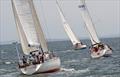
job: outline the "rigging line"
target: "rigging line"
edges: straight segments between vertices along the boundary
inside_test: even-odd
[[[18,46],[17,42],[15,45],[17,46],[15,46],[18,58],[19,62],[20,60],[20,55],[18,47]]]
[[[51,40],[51,37],[49,32],[50,32],[47,26],[47,24],[48,26],[47,21],[44,9],[42,2],[41,0],[41,9],[43,13],[43,17],[42,15],[44,21],[44,25],[46,29],[47,34],[50,39],[48,40]]]

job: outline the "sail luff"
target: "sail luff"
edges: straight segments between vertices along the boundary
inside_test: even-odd
[[[15,8],[13,0],[11,0],[13,11],[15,21],[18,35],[21,43],[22,49],[24,53],[24,54],[28,55],[31,51],[36,50],[34,47],[30,48],[29,46],[28,48],[28,44],[27,39],[23,30],[18,16],[16,10],[16,8]]]
[[[79,41],[71,29],[65,18],[65,17],[59,5],[57,0],[56,0],[57,8],[60,14],[63,24],[64,29],[66,32],[72,43],[74,46],[76,43],[80,43],[80,39]]]
[[[48,52],[47,42],[46,42],[44,34],[42,30],[42,28],[37,15],[33,2],[33,0],[29,0],[30,6],[31,10],[32,8],[31,12],[32,10],[32,15],[35,26],[36,31],[37,33],[38,39],[42,48],[43,52]]]
[[[100,41],[98,37],[93,23],[88,10],[86,5],[84,1],[83,1],[81,5],[80,4],[81,14],[83,19],[85,23],[85,25],[88,31],[88,33],[90,37],[92,44],[100,43]]]

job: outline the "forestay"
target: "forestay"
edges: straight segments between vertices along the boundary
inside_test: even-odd
[[[92,44],[100,43],[100,40],[99,40],[96,32],[91,18],[89,14],[89,12],[86,6],[85,1],[86,0],[81,0],[81,5],[79,7],[81,10],[81,15],[85,23],[85,25],[88,30],[88,31]]]

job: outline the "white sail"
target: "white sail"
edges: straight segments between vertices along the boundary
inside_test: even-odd
[[[28,47],[28,43],[26,38],[25,35],[25,34],[20,23],[20,21],[17,15],[17,13],[15,9],[15,7],[13,1],[12,2],[12,6],[15,20],[16,24],[17,31],[19,36],[22,48],[22,49],[24,53],[24,54],[28,55],[29,53],[30,52],[36,50],[36,48],[34,47]]]
[[[62,12],[62,10],[61,10],[59,5],[57,1],[56,0],[57,6],[57,8],[60,14],[63,24],[63,26],[65,30],[71,41],[74,46],[76,43],[81,43],[77,38],[71,29],[69,25],[65,19],[65,17]]]
[[[29,50],[26,51],[28,52],[33,51],[33,48],[34,50],[36,46],[36,50],[40,44],[43,50],[44,51],[48,51],[47,44],[46,46],[46,41],[45,41],[43,33],[39,23],[35,10],[35,8],[33,8],[34,6],[32,2],[32,0],[13,0],[14,8],[15,8],[14,10],[16,11],[16,15],[19,20],[19,24],[17,19],[16,22],[17,20],[16,24],[18,25],[17,29],[18,27],[18,32],[21,40],[22,46],[23,47],[24,47],[23,49],[27,48],[29,47],[24,46],[25,45],[27,44],[27,46],[30,45],[29,48]],[[22,30],[23,28],[23,32],[21,35]],[[26,39],[26,40],[24,39],[25,37]],[[27,43],[24,43],[26,42],[27,40]],[[24,37],[23,35],[24,32]],[[21,25],[21,29],[20,27]],[[24,50],[23,52],[25,52]],[[41,29],[38,29],[39,28]]]
[[[81,10],[81,14],[83,19],[85,23],[85,25],[88,31],[92,44],[100,43],[100,40],[99,40],[96,32],[91,18],[89,14],[88,10],[85,4],[85,1],[83,0],[81,0],[81,5],[79,7]]]
[[[35,10],[34,3],[33,5],[33,0],[29,0],[29,2],[31,6],[30,6],[32,13],[35,26],[37,33],[39,39],[38,39],[41,45],[43,52],[47,52],[48,50],[47,43],[45,39],[45,37],[40,24],[37,14]]]
[[[18,16],[22,27],[25,33],[27,40],[30,45],[39,45],[39,44],[36,33],[34,25],[34,23],[31,11],[30,6],[28,2],[28,0],[13,0],[16,10]]]

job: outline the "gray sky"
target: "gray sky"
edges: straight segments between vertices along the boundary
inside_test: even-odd
[[[120,0],[86,0],[86,3],[88,7],[90,13],[93,21],[95,25],[97,32],[100,38],[103,37],[114,37],[118,36],[120,37]],[[40,21],[46,37],[49,39],[68,39],[68,37],[64,31],[61,20],[60,16],[57,10],[55,0],[34,0],[34,3],[37,10],[37,13],[40,19]],[[12,8],[10,0],[0,0],[0,42],[15,40],[18,40],[18,38],[15,24],[14,20],[13,11],[12,13]],[[79,7],[78,9],[79,1],[80,0],[60,0],[59,2],[64,13],[67,19],[67,20],[73,31],[77,36],[83,39],[84,38],[89,38],[88,34],[87,33],[85,28],[84,23],[81,17]]]

